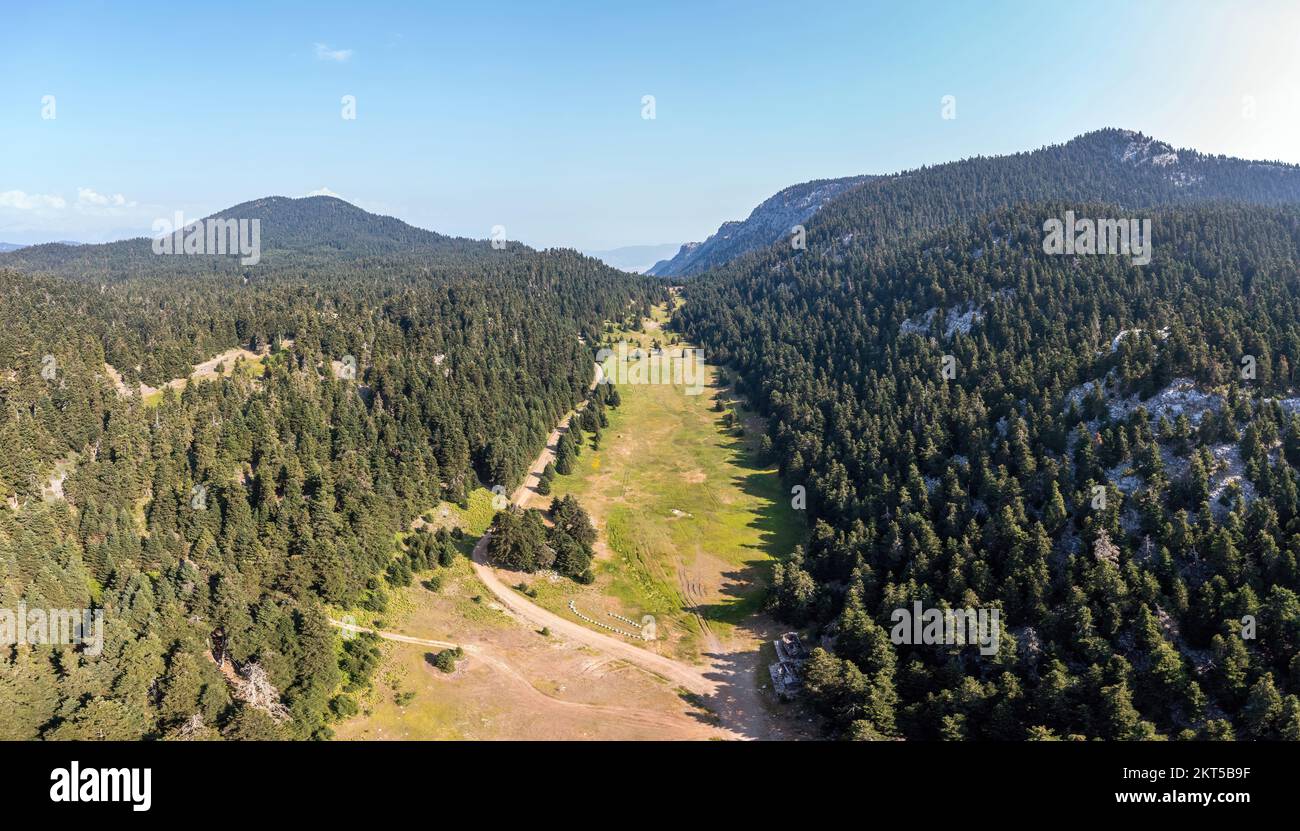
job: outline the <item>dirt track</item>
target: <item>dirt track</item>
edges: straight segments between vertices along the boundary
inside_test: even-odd
[[[698,669],[673,659],[658,655],[619,639],[596,632],[576,622],[555,614],[531,602],[502,582],[491,565],[487,564],[487,546],[492,534],[490,530],[480,538],[473,551],[474,568],[478,577],[500,602],[513,612],[536,625],[549,627],[552,631],[639,666],[695,694],[708,696],[716,693],[716,685]],[[512,496],[513,504],[523,508],[531,492],[535,491],[545,466],[553,461],[560,437],[573,416],[572,412],[565,416],[548,437],[547,445],[531,467],[524,481]],[[598,365],[592,389],[599,383],[603,373]]]
[[[675,713],[660,712],[642,707],[589,703],[568,700],[544,693],[508,662],[496,656],[486,647],[475,644],[454,644],[447,641],[424,639],[372,629],[331,619],[329,623],[347,632],[369,632],[383,639],[401,643],[439,648],[453,648],[459,646],[468,657],[479,660],[512,681],[539,708],[560,708],[578,713],[583,718],[595,717],[612,724],[662,738],[702,740],[728,736],[717,728],[702,721],[693,721]]]
[[[753,675],[760,670],[757,651],[727,652],[711,642],[710,666],[698,667],[650,651],[625,640],[606,635],[536,605],[503,582],[486,559],[490,530],[479,539],[473,551],[472,563],[475,574],[496,600],[515,616],[538,627],[548,627],[553,636],[588,647],[606,657],[622,661],[657,676],[683,692],[688,693],[717,716],[719,725],[699,725],[701,736],[740,739],[771,739],[793,737],[765,711]],[[445,648],[460,645],[468,655],[476,657],[528,687],[535,694],[551,702],[560,701],[536,690],[516,669],[483,646],[422,639],[393,633],[376,632],[380,637],[399,642]],[[522,507],[536,490],[542,471],[553,459],[560,439],[574,413],[567,414],[549,436],[545,447],[512,497],[512,504]],[[579,704],[559,702],[625,720],[631,719],[646,725],[663,722],[666,737],[673,736],[666,728],[680,729],[681,720],[636,707]],[[371,631],[332,620],[333,625],[354,631]],[[603,375],[597,365],[593,390]]]
[[[695,695],[718,716],[727,735],[736,738],[774,739],[787,737],[785,731],[770,718],[763,706],[755,684],[754,673],[764,670],[758,665],[757,652],[727,653],[714,640],[710,645],[711,666],[701,668],[655,653],[618,638],[603,634],[534,604],[502,581],[487,560],[487,548],[491,535],[490,530],[478,541],[473,552],[473,564],[476,574],[497,600],[518,616],[536,625],[547,627],[554,633],[644,669]],[[572,416],[570,412],[548,437],[546,447],[532,465],[524,481],[512,496],[513,505],[522,507],[536,490],[542,471],[554,458],[560,437]],[[599,383],[603,373],[598,365],[592,389]]]

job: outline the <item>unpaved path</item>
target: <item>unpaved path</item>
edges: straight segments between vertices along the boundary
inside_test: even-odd
[[[588,703],[567,700],[544,693],[509,663],[482,646],[474,644],[456,644],[446,641],[425,639],[372,629],[331,619],[330,623],[337,628],[350,632],[368,632],[386,640],[408,644],[446,649],[460,647],[466,655],[479,660],[510,679],[540,704],[563,707],[607,721],[616,721],[639,728],[662,731],[665,736],[693,739],[710,739],[728,735],[717,728],[700,721],[693,721],[676,713],[657,712],[639,707]]]
[[[626,641],[600,633],[534,604],[502,581],[487,560],[487,549],[491,534],[490,530],[480,538],[473,551],[473,566],[477,576],[497,600],[518,616],[536,625],[547,627],[554,633],[644,669],[689,692],[718,716],[726,733],[732,737],[762,739],[785,738],[788,734],[767,714],[756,686],[755,673],[760,671],[757,649],[742,652],[726,651],[714,638],[709,641],[709,666],[701,668],[652,652]],[[554,459],[560,437],[575,413],[570,411],[548,437],[547,444],[512,497],[513,504],[522,508],[536,490],[542,471]],[[604,376],[597,365],[592,390]]]
[[[748,634],[743,650],[727,650],[710,638],[707,666],[699,667],[649,651],[624,640],[606,635],[536,605],[502,581],[486,558],[491,531],[480,537],[473,551],[472,563],[476,576],[500,603],[515,616],[537,626],[549,628],[554,636],[592,648],[606,659],[619,660],[657,676],[693,698],[717,717],[719,724],[698,723],[691,731],[693,738],[770,739],[798,737],[766,712],[754,678],[761,668],[756,644],[766,636],[763,625]],[[441,648],[461,647],[467,654],[478,658],[531,690],[529,694],[561,706],[581,708],[595,716],[624,720],[642,726],[662,727],[665,738],[680,734],[683,723],[680,715],[660,713],[642,708],[569,702],[544,694],[507,662],[479,644],[460,644],[376,631],[380,637],[397,642]],[[575,412],[568,413],[548,437],[547,444],[512,497],[512,504],[522,507],[536,490],[543,469],[554,459],[560,438]],[[352,631],[375,631],[333,620],[333,626]],[[597,365],[593,390],[604,374]]]
[[[480,538],[473,551],[473,566],[477,576],[501,603],[517,615],[536,625],[549,627],[552,631],[639,666],[696,695],[709,696],[716,692],[716,686],[701,670],[670,658],[653,653],[624,641],[594,631],[574,621],[555,614],[533,603],[504,583],[487,560],[487,547],[492,535],[490,530]],[[565,415],[547,439],[547,445],[532,465],[523,482],[512,495],[512,504],[523,508],[531,493],[535,492],[544,468],[554,460],[560,438],[576,410]],[[593,390],[604,375],[597,364]]]
[[[446,641],[417,638],[400,634],[382,631],[332,619],[328,620],[331,625],[346,632],[357,633],[372,633],[383,639],[410,644],[427,646],[448,649],[460,647],[468,653],[475,651],[475,647],[468,645],[462,645]]]

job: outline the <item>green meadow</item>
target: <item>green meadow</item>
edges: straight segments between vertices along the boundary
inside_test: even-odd
[[[737,403],[729,390],[717,387],[717,368],[707,367],[703,393],[687,395],[687,384],[620,385],[621,407],[607,410],[610,425],[602,431],[600,450],[592,450],[589,435],[572,475],[555,477],[553,495],[573,494],[595,518],[599,533],[595,586],[540,580],[531,583],[540,603],[563,611],[571,597],[581,604],[596,601],[598,595],[618,601],[612,610],[638,621],[644,613],[654,615],[661,634],[673,644],[672,651],[691,657],[698,655],[703,633],[692,608],[715,635],[726,638],[729,628],[760,609],[774,558],[786,555],[804,536],[803,522],[780,483],[775,467],[758,458],[759,420]],[[659,309],[644,333],[621,330],[613,335],[647,347],[657,339],[671,352],[679,349],[659,327],[664,315]],[[714,408],[719,399],[748,427],[744,433],[724,425],[725,412]]]

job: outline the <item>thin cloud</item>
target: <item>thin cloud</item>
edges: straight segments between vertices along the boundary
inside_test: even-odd
[[[321,196],[327,196],[342,199],[342,196],[326,187],[321,187],[320,189],[313,190],[306,194],[308,197]]]
[[[112,207],[135,207],[137,203],[133,201],[129,201],[120,193],[108,195],[99,193],[90,188],[78,187],[77,204],[81,206]]]
[[[65,208],[67,203],[62,197],[56,195],[36,194],[28,194],[20,190],[0,191],[0,207],[27,211],[46,210],[52,209],[57,210]]]
[[[317,59],[326,61],[343,62],[347,61],[353,56],[353,50],[349,49],[331,49],[327,44],[319,43],[314,43],[315,54]]]

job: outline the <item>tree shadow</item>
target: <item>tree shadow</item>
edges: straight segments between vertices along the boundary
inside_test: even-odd
[[[703,655],[711,667],[704,676],[716,685],[714,691],[708,695],[680,692],[680,697],[693,707],[689,715],[703,723],[729,730],[740,738],[754,740],[824,739],[821,722],[801,700],[781,701],[773,692],[768,674],[768,664],[776,658],[769,644],[784,628],[762,615],[750,617],[743,627],[746,635],[758,638],[763,646],[757,649],[740,652],[710,652]]]

